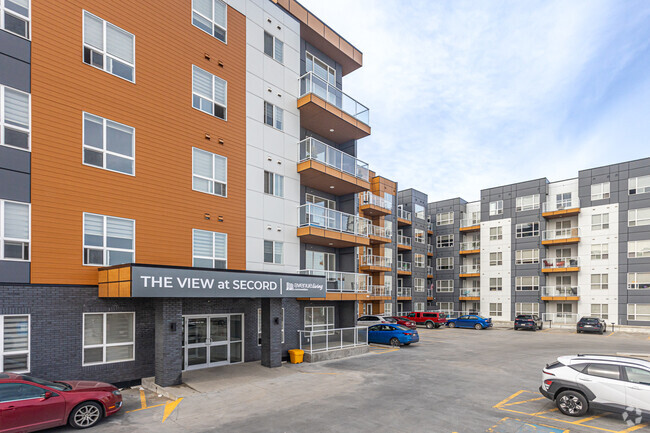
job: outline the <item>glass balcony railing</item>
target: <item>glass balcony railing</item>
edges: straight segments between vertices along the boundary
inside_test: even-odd
[[[580,237],[580,228],[576,227],[571,228],[559,229],[551,230],[547,230],[542,232],[542,241],[561,240],[576,238]]]
[[[397,268],[398,272],[402,271],[403,272],[411,272],[411,264],[410,262],[398,261],[397,264]]]
[[[412,216],[411,212],[405,210],[401,208],[398,208],[397,211],[397,217],[402,219],[410,221],[412,220]]]
[[[392,238],[392,230],[387,228],[375,225],[371,225],[369,228],[369,235],[385,238]]]
[[[429,253],[433,254],[433,245],[427,245],[427,253]]]
[[[460,291],[460,296],[463,297],[479,297],[480,295],[480,288],[461,288]]]
[[[385,297],[389,297],[392,295],[392,291],[390,287],[386,287],[385,285],[370,285],[369,288],[368,292],[370,296]]]
[[[311,137],[309,137],[298,143],[298,163],[309,160],[313,160],[351,175],[365,181],[369,181],[369,171],[368,164],[350,155]]]
[[[365,274],[334,271],[317,270],[311,269],[306,269],[298,271],[301,274],[306,275],[325,276],[327,281],[327,292],[334,293],[368,293],[369,282],[369,275]]]
[[[319,205],[308,203],[298,207],[299,215],[299,227],[317,227],[339,232],[351,234],[359,236],[367,237],[371,221],[368,219],[354,215],[345,213],[335,210],[329,209]]]
[[[561,258],[547,258],[542,260],[542,269],[555,269],[572,268],[579,267],[579,257],[563,257]]]
[[[434,226],[432,222],[428,222],[427,225],[427,230],[429,231],[433,231],[433,226]]]
[[[461,242],[460,245],[460,251],[468,251],[479,250],[480,248],[480,241],[472,241],[468,242]]]
[[[397,290],[397,296],[400,297],[411,297],[412,295],[412,288],[410,287],[398,287]]]
[[[466,218],[460,220],[460,228],[476,226],[480,224],[480,217],[476,216],[472,217]]]
[[[558,297],[579,296],[578,286],[542,286],[542,296],[547,297]]]
[[[397,238],[397,243],[400,245],[408,246],[410,247],[412,245],[411,238],[406,236],[400,235],[398,235]]]
[[[307,353],[325,352],[327,351],[359,346],[368,346],[368,327],[352,327],[350,328],[334,328],[303,330],[299,330],[299,348]]]
[[[360,266],[372,266],[377,267],[392,268],[392,257],[387,257],[372,255],[362,255],[358,257]]]
[[[359,196],[359,202],[360,206],[366,205],[368,204],[377,206],[385,209],[392,210],[392,204],[391,202],[368,191],[363,191]]]
[[[313,74],[311,71],[300,77],[300,97],[304,96],[311,93],[342,110],[344,112],[369,126],[369,109],[365,106],[349,96],[339,89]]]
[[[435,293],[434,289],[428,288],[427,291],[427,297],[433,298],[434,297],[434,293]]]
[[[578,319],[578,313],[560,312],[554,313],[543,313],[542,316],[543,321],[548,321],[553,323],[570,324],[577,323]]]
[[[427,275],[433,275],[433,267],[431,266],[427,266]]]
[[[580,202],[579,198],[572,198],[568,199],[558,200],[553,201],[549,201],[542,204],[542,213],[551,212],[562,210],[580,208]]]
[[[480,265],[461,265],[460,268],[460,274],[471,274],[480,273]]]

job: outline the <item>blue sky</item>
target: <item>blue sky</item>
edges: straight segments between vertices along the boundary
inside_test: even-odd
[[[400,183],[400,190],[411,187],[427,192],[431,201],[461,196],[468,201],[479,200],[480,189],[541,177],[554,181],[577,177],[577,170],[650,156],[650,1],[592,0],[499,1],[493,0],[406,1],[390,0],[301,0],[301,3],[364,53],[364,67],[343,78],[344,91],[370,108],[372,135],[359,141],[359,156],[376,172]]]

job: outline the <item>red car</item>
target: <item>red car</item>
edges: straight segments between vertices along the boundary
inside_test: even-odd
[[[24,375],[11,373],[0,373],[0,433],[29,432],[60,426],[67,424],[75,428],[87,428],[95,425],[105,416],[109,416],[119,411],[122,405],[122,397],[120,391],[114,386],[106,383],[90,381],[59,381],[53,382]]]
[[[388,316],[384,318],[393,323],[399,324],[407,327],[411,329],[416,329],[416,324],[408,319],[404,317],[396,316]]]
[[[415,323],[421,325],[425,325],[429,329],[438,328],[445,325],[447,321],[446,314],[442,312],[411,312],[405,317]]]

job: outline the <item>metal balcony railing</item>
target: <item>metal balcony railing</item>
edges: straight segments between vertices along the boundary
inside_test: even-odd
[[[475,226],[480,224],[480,217],[476,216],[472,217],[470,217],[462,219],[461,218],[460,225],[461,228],[466,227],[470,227]]]
[[[359,236],[367,237],[369,228],[372,225],[370,220],[362,217],[326,208],[319,205],[308,203],[298,207],[299,219],[299,227],[317,227],[339,232],[351,234]]]
[[[298,163],[309,160],[313,160],[346,173],[363,180],[369,181],[369,171],[368,164],[350,155],[324,143],[312,137],[309,137],[298,143]]]
[[[315,75],[311,71],[300,77],[300,97],[304,96],[310,93],[314,94],[329,103],[335,106],[356,119],[369,126],[369,109],[365,106],[346,94],[341,90]]]
[[[391,257],[378,256],[374,255],[363,255],[359,256],[359,266],[372,266],[390,268],[393,262]]]
[[[308,275],[325,276],[327,281],[327,292],[334,293],[368,293],[368,287],[369,275],[365,274],[334,271],[329,271],[309,269],[304,269],[299,271],[300,274]]]
[[[480,273],[480,265],[461,265],[460,268],[460,274],[471,274]]]
[[[552,212],[560,210],[580,208],[580,201],[578,197],[574,198],[561,200],[548,201],[542,204],[542,212],[544,213],[548,212]]]
[[[577,323],[578,319],[578,313],[571,313],[557,312],[555,313],[543,313],[542,316],[543,321],[549,321],[553,323],[570,324]]]
[[[398,287],[397,290],[397,296],[400,297],[411,297],[412,295],[412,288],[410,287]]]
[[[412,244],[411,238],[406,236],[400,235],[398,235],[397,238],[397,243],[400,245],[411,246]]]
[[[560,258],[546,258],[542,260],[542,269],[565,268],[574,268],[580,266],[578,257],[564,257]]]
[[[433,275],[433,266],[427,266],[427,275]]]
[[[579,290],[578,286],[542,286],[542,296],[547,297],[560,297],[579,296]]]
[[[410,221],[412,220],[412,216],[411,212],[398,207],[397,212],[397,217],[402,219]]]
[[[359,202],[360,206],[368,204],[374,205],[388,210],[392,210],[392,206],[391,202],[368,191],[365,191],[359,194]]]
[[[370,225],[369,230],[369,235],[386,238],[392,238],[392,230],[387,228],[375,225]]]
[[[429,231],[433,231],[433,228],[434,226],[432,222],[428,222],[427,225],[427,230]]]
[[[386,287],[385,285],[371,285],[369,286],[369,290],[368,292],[370,296],[385,297],[389,297],[392,295],[392,291],[390,287]]]
[[[461,288],[460,291],[460,296],[463,297],[476,297],[480,296],[480,288]]]
[[[398,261],[397,264],[397,271],[411,272],[411,264],[410,262]]]
[[[298,330],[299,336],[299,348],[308,353],[320,352],[358,346],[368,346],[368,327],[352,327],[350,328],[335,328],[315,330]]]
[[[434,296],[435,290],[430,288],[428,288],[427,291],[427,297],[429,297],[433,298]]]
[[[466,251],[479,250],[480,248],[480,241],[472,241],[468,242],[461,242],[460,245],[460,251]]]
[[[427,245],[427,253],[429,253],[433,254],[433,245]]]
[[[576,238],[580,237],[580,228],[576,227],[568,228],[551,230],[547,230],[542,232],[542,241],[561,240],[567,239]]]

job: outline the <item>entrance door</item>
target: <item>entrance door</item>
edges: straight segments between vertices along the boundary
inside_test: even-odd
[[[212,367],[243,361],[243,349],[242,345],[243,325],[242,315],[212,315],[199,317],[184,317],[184,361],[183,369],[188,370]]]

